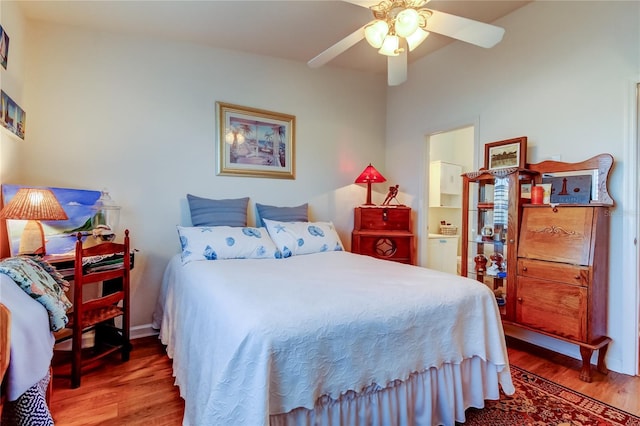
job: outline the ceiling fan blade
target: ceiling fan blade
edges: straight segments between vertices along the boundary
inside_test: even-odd
[[[387,63],[388,61],[388,86],[394,86],[399,85],[407,80],[407,48],[401,50],[398,56],[388,56]]]
[[[485,48],[491,48],[501,41],[505,31],[503,28],[462,17],[434,10],[428,9],[434,14],[428,19],[426,30],[434,32]]]
[[[342,0],[345,2],[357,5],[365,8],[369,8],[374,5],[380,3],[380,0],[352,0]]]
[[[363,26],[338,42],[308,61],[308,66],[312,68],[317,68],[327,63],[360,41],[365,38],[364,29],[365,26]]]

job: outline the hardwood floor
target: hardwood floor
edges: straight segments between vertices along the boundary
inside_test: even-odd
[[[70,379],[54,376],[50,407],[56,426],[78,426],[117,425],[138,426],[147,425],[170,426],[181,425],[184,408],[184,403],[173,381],[171,363],[157,336],[132,340],[133,348],[128,362],[122,363],[118,354],[114,354],[105,362],[83,374],[81,385],[78,389],[70,389]]]
[[[158,339],[154,337],[133,340],[134,348],[129,362],[121,363],[117,354],[107,363],[82,375],[82,387],[70,390],[68,378],[54,377],[51,411],[57,426],[132,425],[160,425],[173,426],[181,424],[184,406],[172,376],[171,363]],[[594,371],[592,384],[579,381],[580,362],[564,356],[543,350],[519,341],[507,338],[510,362],[522,368],[624,410],[640,416],[640,377],[634,377],[611,372],[606,376]]]

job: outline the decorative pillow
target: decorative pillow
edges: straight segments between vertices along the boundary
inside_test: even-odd
[[[257,218],[256,223],[262,226],[267,226],[262,219],[267,219],[275,221],[288,222],[308,222],[308,203],[305,203],[299,206],[293,207],[282,207],[266,205],[256,203]]]
[[[181,256],[183,265],[191,261],[204,260],[236,259],[247,258],[277,258],[281,256],[265,228],[220,226],[214,227],[185,227],[177,226],[182,251]]]
[[[40,259],[36,260],[32,258],[24,256],[19,256],[3,259],[0,263],[0,273],[6,274],[15,281],[18,286],[34,299],[40,303],[47,309],[49,317],[50,327],[51,331],[57,331],[65,327],[68,321],[66,312],[72,305],[66,296],[64,292],[70,285],[58,275],[54,268],[49,265],[44,269],[42,265],[47,263]],[[53,277],[49,271],[52,271]]]
[[[227,199],[217,200],[198,197],[187,193],[187,199],[189,204],[191,219],[193,226],[228,226],[243,227],[247,225],[247,208],[249,199],[248,197],[237,199]]]
[[[284,258],[296,255],[301,255],[320,252],[331,251],[340,251],[344,250],[343,246],[332,222],[281,222],[264,219],[269,234]]]

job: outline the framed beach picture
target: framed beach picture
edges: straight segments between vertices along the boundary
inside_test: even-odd
[[[26,128],[26,113],[12,98],[7,95],[4,91],[0,90],[0,125],[8,130],[20,138],[24,140]]]
[[[9,49],[9,37],[4,29],[0,24],[0,63],[4,69],[8,69],[7,68]]]
[[[77,239],[77,233],[81,232],[85,237],[92,232],[92,219],[95,212],[94,205],[101,195],[101,191],[48,187],[43,187],[51,190],[67,215],[68,220],[40,221],[44,232],[47,255],[55,255],[72,254],[75,249],[75,243]],[[21,236],[27,221],[7,219],[6,224],[9,242],[10,256],[18,255]],[[2,184],[2,206],[7,205],[23,185]]]
[[[217,175],[224,175],[291,179],[295,179],[295,116],[220,102],[216,102],[217,128]]]
[[[484,168],[490,170],[510,168],[524,168],[526,163],[527,137],[516,138],[495,142],[485,144],[485,163]]]

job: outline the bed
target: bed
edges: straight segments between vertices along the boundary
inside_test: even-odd
[[[3,423],[21,425],[54,425],[46,403],[46,393],[50,378],[49,369],[53,355],[54,337],[50,329],[48,314],[46,308],[28,295],[7,275],[0,273],[0,300],[11,312],[10,362],[6,375],[6,388],[7,402],[2,413]]]
[[[173,257],[166,268],[154,321],[160,330],[159,336],[173,362],[173,372],[185,404],[184,425],[449,425],[464,421],[466,407],[483,407],[485,399],[499,399],[500,390],[509,395],[514,392],[500,317],[493,293],[479,282],[434,270],[382,260],[338,250],[279,258],[204,260],[185,262],[180,254]]]

